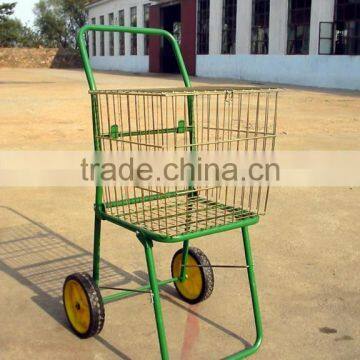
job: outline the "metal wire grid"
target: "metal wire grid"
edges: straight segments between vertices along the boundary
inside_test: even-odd
[[[257,203],[261,198],[261,190],[254,195],[254,191],[246,195],[254,199],[252,200],[254,211],[244,210],[240,203],[236,208],[236,190],[229,187],[224,188],[218,187],[192,190],[175,189],[175,191],[158,191],[148,188],[135,188],[141,192],[141,201],[134,204],[128,204],[118,207],[108,207],[110,214],[142,228],[150,229],[154,232],[169,236],[174,236],[206,229],[235,222],[257,214]],[[239,191],[240,202],[245,203],[245,190]],[[149,200],[145,200],[149,197],[144,194],[158,194]],[[230,195],[234,198],[229,199]]]
[[[95,135],[100,142],[102,151],[160,151],[183,150],[214,151],[258,151],[275,150],[278,90],[274,89],[224,88],[193,88],[186,89],[117,90],[91,92],[95,97],[98,110],[98,122]],[[181,188],[155,187],[141,188],[134,186],[104,186],[104,203],[108,214],[125,221],[167,236],[174,236],[235,222],[247,217],[265,213],[269,195],[269,188],[260,186],[244,186],[205,188],[193,190]],[[190,137],[190,129],[195,136]],[[192,126],[189,118],[192,114]]]

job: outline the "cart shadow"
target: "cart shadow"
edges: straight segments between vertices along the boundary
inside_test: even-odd
[[[172,286],[166,285],[161,287],[161,298],[175,305],[185,311],[196,317],[200,320],[208,324],[221,331],[227,335],[232,337],[238,340],[246,347],[251,347],[251,343],[242,337],[235,333],[212,320],[204,316],[193,310],[194,306],[182,304],[175,300],[173,297],[177,297],[177,292]],[[148,282],[148,274],[142,271],[135,271],[134,273],[139,277],[139,281],[145,286]]]
[[[0,228],[0,270],[10,276],[22,285],[32,290],[36,295],[31,298],[38,306],[65,328],[69,329],[62,303],[62,288],[65,274],[76,272],[88,272],[92,267],[92,253],[71,242],[66,238],[50,229],[44,225],[37,222],[9,207],[0,206],[1,209],[9,211],[21,221],[19,225]],[[102,259],[101,263],[102,279],[107,286],[122,286],[131,282],[137,281],[137,277],[117,267]],[[120,358],[126,360],[132,359],[102,337],[98,335],[94,338]]]
[[[92,253],[75,244],[60,234],[9,207],[0,206],[0,208],[9,212],[21,220],[21,224],[0,228],[0,270],[10,276],[21,284],[31,289],[36,295],[31,298],[37,305],[60,324],[68,329],[67,321],[62,307],[62,288],[65,274],[76,272],[88,272],[92,267]],[[141,285],[146,284],[148,278],[146,273],[142,271],[136,271],[132,274],[102,259],[101,264],[102,285],[114,287],[123,287],[130,283],[135,283]],[[246,347],[250,346],[249,342],[238,335],[210,319],[196,312],[189,307],[181,304],[174,299],[176,292],[171,286],[163,286],[162,296],[164,300],[168,301],[228,335],[240,341]],[[131,358],[99,335],[94,338],[119,357],[126,360]]]

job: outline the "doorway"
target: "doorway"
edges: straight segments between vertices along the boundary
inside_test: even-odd
[[[167,31],[171,33],[175,37],[179,44],[181,44],[181,5],[179,4],[169,6],[165,6],[161,8],[161,18],[162,28]],[[161,72],[168,73],[179,73],[177,62],[172,49],[171,45],[168,40],[163,40],[161,50]]]

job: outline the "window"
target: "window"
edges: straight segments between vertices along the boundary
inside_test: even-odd
[[[92,56],[96,56],[96,33],[94,30],[92,33]],[[92,25],[96,25],[96,18],[93,18],[92,21]]]
[[[209,26],[210,4],[210,0],[198,0],[198,13],[197,36],[197,54],[209,54]]]
[[[252,21],[251,44],[251,54],[268,54],[269,40],[269,26],[270,4],[270,0],[252,0]]]
[[[222,54],[235,54],[236,50],[236,24],[237,0],[223,0],[222,23]]]
[[[319,46],[318,53],[321,55],[329,55],[333,53],[333,49],[334,27],[334,23],[332,22],[320,22],[319,27]]]
[[[179,45],[181,46],[182,42],[182,25],[181,21],[176,21],[173,23],[173,27],[172,34]]]
[[[120,32],[119,35],[119,55],[121,56],[125,55],[125,34],[122,32]],[[119,13],[119,26],[124,26],[125,24],[124,10],[120,10]]]
[[[150,26],[150,21],[149,23],[150,16],[149,18],[150,12],[150,4],[144,4],[144,9],[143,7],[144,15],[143,17],[144,21],[144,27],[147,28]],[[144,39],[144,55],[149,55],[149,36],[145,36]]]
[[[104,32],[100,32],[100,56],[105,56],[105,36]],[[100,25],[104,25],[105,21],[104,20],[104,16],[100,16]]]
[[[337,0],[335,4],[335,54],[342,55],[360,55],[360,0]]]
[[[137,8],[135,7],[131,7],[130,10],[130,19],[131,27],[136,27],[137,25]],[[131,55],[137,55],[137,35],[135,34],[131,34]]]
[[[109,54],[110,56],[114,56],[114,32],[110,32],[109,35]],[[114,25],[114,13],[110,13],[109,16],[109,25]]]
[[[291,55],[298,54],[309,54],[310,17],[311,19],[311,0],[289,0],[288,23],[288,31],[287,54]]]

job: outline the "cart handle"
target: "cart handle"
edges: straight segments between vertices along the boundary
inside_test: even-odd
[[[186,87],[191,87],[191,83],[189,77],[178,43],[171,33],[163,29],[151,28],[128,27],[104,25],[86,25],[80,29],[77,36],[77,42],[80,49],[80,52],[88,82],[91,91],[96,91],[96,84],[89,58],[86,44],[85,35],[88,31],[110,32],[129,33],[133,34],[154,35],[161,36],[167,39],[170,43],[178,64],[179,69]]]

